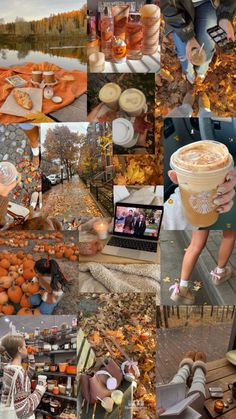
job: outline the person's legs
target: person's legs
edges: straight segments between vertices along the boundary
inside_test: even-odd
[[[206,388],[205,390],[206,378],[207,369],[206,360],[206,355],[202,352],[197,352],[195,356],[195,361],[192,369],[193,375],[193,376],[192,384],[188,392],[188,396],[197,393],[199,393],[199,397],[191,406],[197,410],[203,406],[206,395]]]
[[[206,73],[215,51],[215,44],[207,32],[208,29],[216,25],[217,25],[217,20],[216,11],[214,7],[212,6],[212,2],[209,0],[208,1],[195,8],[195,26],[196,38],[200,45],[204,44],[204,49],[206,53],[206,61],[202,66],[196,67],[196,71],[199,76],[204,76]]]
[[[173,378],[170,383],[187,383],[187,380],[190,375],[192,368],[194,364],[195,355],[196,355],[194,351],[188,351],[185,355],[181,362],[180,362],[178,371],[177,372]]]
[[[35,294],[31,296],[30,296],[29,300],[30,304],[32,304],[34,306],[38,306],[40,305],[42,301],[41,296],[40,294]]]
[[[42,302],[39,307],[41,314],[48,315],[54,314],[53,313],[53,312],[55,308],[57,305],[57,303],[53,304],[49,304],[44,302]]]
[[[186,251],[183,259],[181,271],[181,279],[185,281],[189,281],[191,275],[197,261],[202,251],[206,244],[208,238],[209,232],[208,230],[197,230],[192,232],[192,237],[191,242]]]
[[[220,245],[218,256],[218,266],[212,271],[211,272],[212,282],[213,280],[214,285],[218,285],[226,281],[231,278],[233,272],[231,266],[227,264],[233,251],[235,245],[236,235],[236,231],[230,230],[224,230],[223,233],[223,238]]]
[[[178,35],[174,32],[173,33],[173,37],[176,48],[176,51],[181,64],[182,70],[189,82],[193,84],[195,79],[195,73],[193,64],[188,61],[186,55],[186,43],[182,41]]]
[[[190,244],[185,253],[182,264],[180,280],[179,285],[176,285],[172,293],[170,299],[179,304],[194,304],[194,300],[195,300],[194,296],[192,292],[189,288],[189,280],[195,265],[201,252],[206,244],[209,233],[209,231],[205,230],[197,230],[192,232],[192,239]]]

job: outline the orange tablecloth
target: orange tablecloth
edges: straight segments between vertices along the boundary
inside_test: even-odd
[[[56,78],[59,82],[54,88],[54,95],[63,97],[63,102],[59,104],[55,104],[50,100],[43,99],[43,105],[42,112],[45,114],[55,111],[70,104],[78,97],[87,91],[87,73],[77,70],[65,70],[59,67],[46,62],[40,64],[28,63],[22,66],[17,66],[9,68],[0,67],[0,105],[1,107],[13,88],[4,78],[18,74],[29,83],[24,87],[36,87],[30,82],[32,70],[36,68],[42,70],[54,70]],[[0,123],[15,123],[27,120],[27,118],[13,116],[0,113]],[[60,79],[66,75],[72,75],[75,79],[72,81],[65,81]]]

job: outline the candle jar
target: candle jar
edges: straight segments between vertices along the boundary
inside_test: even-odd
[[[141,21],[140,20],[140,14],[136,13],[134,13],[130,15],[129,21],[126,27],[126,34],[127,54],[127,58],[130,59],[141,59],[143,55],[143,26]]]
[[[93,226],[93,227],[97,234],[99,238],[99,239],[103,240],[107,238],[108,236],[108,222],[105,220],[100,220],[96,222],[95,222]]]
[[[88,40],[89,42],[94,41],[95,41],[97,37],[96,24],[96,16],[94,16],[92,11],[90,10],[89,10],[87,18],[87,30]]]
[[[101,17],[101,50],[105,55],[105,59],[109,61],[111,61],[113,56],[112,53],[112,41],[114,34],[114,24],[111,9],[108,9],[108,7],[105,7],[103,14]]]
[[[140,11],[141,15],[141,19],[143,26],[143,37],[144,35],[143,44],[143,54],[148,55],[152,55],[156,53],[158,49],[159,43],[160,21],[160,8],[155,5],[144,5]]]
[[[219,413],[223,413],[224,407],[224,402],[221,400],[216,400],[214,404],[214,408],[215,412]]]

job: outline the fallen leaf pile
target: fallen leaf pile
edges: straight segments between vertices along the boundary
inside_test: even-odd
[[[235,51],[224,53],[217,51],[210,65],[206,78],[202,84],[198,79],[193,87],[193,94],[198,95],[204,92],[208,95],[211,103],[211,109],[217,116],[224,117],[231,117],[236,116],[236,56]],[[181,105],[186,92],[190,90],[191,86],[183,74],[179,60],[176,54],[173,39],[171,34],[166,37],[163,34],[164,23],[162,20],[162,35],[161,39],[162,47],[161,55],[162,69],[156,76],[156,106],[155,113],[156,117],[167,114],[174,108]],[[193,117],[198,114],[198,100],[195,100]],[[234,23],[236,31],[236,17]]]
[[[114,338],[126,354],[134,359],[138,364],[141,374],[137,384],[137,389],[134,393],[134,413],[133,417],[137,419],[152,419],[156,418],[155,405],[155,367],[156,345],[155,308],[155,297],[152,295],[145,295],[137,294],[131,298],[127,292],[123,294],[83,294],[80,300],[86,300],[87,308],[80,312],[80,326],[93,346],[97,357],[104,357],[108,354],[108,350],[104,342],[104,336]],[[116,359],[123,362],[124,357],[108,338],[107,340]],[[97,311],[90,313],[88,306],[90,300],[95,300],[98,307]],[[83,301],[80,302],[80,309],[82,306]]]
[[[130,156],[122,156],[114,155],[113,159],[113,163],[115,172],[114,184],[119,185],[158,185],[163,184],[163,155],[162,153],[159,155],[152,155]]]

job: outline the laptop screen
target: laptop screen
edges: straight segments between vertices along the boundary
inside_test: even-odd
[[[134,237],[151,240],[158,240],[161,224],[163,212],[163,206],[141,205],[127,204],[121,203],[117,203],[115,210],[114,225],[113,234],[121,236]]]

